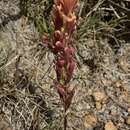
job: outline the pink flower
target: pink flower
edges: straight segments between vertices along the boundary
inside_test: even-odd
[[[57,60],[57,63],[58,67],[63,67],[65,63],[65,60],[64,59],[61,59]]]
[[[65,87],[60,84],[56,81],[54,81],[54,86],[56,89],[60,97],[63,101],[64,102],[66,95]]]
[[[75,66],[75,62],[74,61],[70,61],[72,62],[68,63],[67,68],[67,82],[69,82],[71,80]]]
[[[61,31],[58,30],[54,32],[54,42],[53,40],[54,43],[58,41],[62,41],[63,39],[63,35]]]
[[[74,15],[69,16],[71,17],[66,17],[65,15],[64,20],[66,20],[66,22],[65,27],[66,31],[69,35],[73,33],[75,28],[76,22],[76,16]]]
[[[70,14],[71,12],[72,14],[76,6],[77,2],[77,0],[55,0],[55,4],[58,5],[62,5],[63,11],[66,15]]]
[[[74,48],[70,47],[65,47],[64,52],[65,57],[67,61],[68,62],[73,59],[74,52]]]
[[[74,48],[70,47],[65,47],[64,51],[65,53],[65,54],[69,55],[73,55],[74,53]]]
[[[63,49],[64,47],[64,43],[63,43],[59,41],[58,40],[55,44],[56,49],[60,50],[59,51]]]
[[[46,45],[48,45],[49,41],[48,36],[47,35],[43,35],[41,39],[42,43]]]
[[[63,17],[61,11],[61,6],[58,6],[54,5],[53,10],[53,16],[54,22],[55,30],[60,30],[63,25]]]
[[[73,95],[74,97],[75,89],[75,88],[70,89],[70,87],[69,86],[65,87],[57,82],[58,81],[54,81],[54,86],[56,89],[60,97],[64,104],[65,111],[68,109],[72,101]]]
[[[62,74],[62,67],[58,64],[60,63],[56,63],[56,71],[55,69],[57,77],[57,81],[60,81]]]

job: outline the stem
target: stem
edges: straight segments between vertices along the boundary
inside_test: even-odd
[[[68,129],[67,128],[67,118],[66,109],[64,112],[64,130]]]

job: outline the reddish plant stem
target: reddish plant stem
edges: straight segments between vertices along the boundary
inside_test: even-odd
[[[65,111],[64,120],[64,130],[67,130],[67,116]]]

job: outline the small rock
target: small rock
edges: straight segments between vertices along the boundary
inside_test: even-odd
[[[97,118],[93,115],[86,115],[85,117],[84,126],[88,129],[92,128],[96,125],[97,121]]]
[[[111,111],[111,115],[113,116],[116,116],[117,112],[117,107],[116,106],[112,106],[110,107]]]
[[[100,102],[96,102],[96,106],[97,110],[100,110],[102,108],[102,104]]]
[[[128,108],[128,112],[130,112],[130,108]]]
[[[102,82],[105,86],[110,86],[112,83],[112,81],[110,80],[103,79]]]
[[[88,91],[88,95],[92,95],[92,89],[89,89]]]
[[[93,94],[95,101],[100,102],[102,102],[105,97],[105,93],[101,92],[94,92]]]
[[[130,125],[130,117],[129,115],[126,121],[127,124]]]
[[[117,80],[115,83],[116,87],[118,87],[118,88],[122,86],[122,81],[121,80]]]
[[[110,121],[106,123],[105,126],[105,130],[118,130],[115,125],[114,125],[112,121]]]

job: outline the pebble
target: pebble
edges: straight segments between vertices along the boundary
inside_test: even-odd
[[[129,115],[126,121],[127,124],[130,125],[130,117]]]
[[[96,102],[96,106],[97,110],[100,110],[102,108],[102,104],[100,102]]]
[[[116,87],[118,87],[118,88],[122,86],[122,81],[121,80],[117,80],[115,83]]]
[[[93,96],[95,100],[96,109],[99,110],[103,109],[102,108],[102,105],[103,101],[105,98],[105,93],[97,91],[98,92],[94,92],[93,95]]]
[[[128,112],[130,112],[130,108],[128,108]]]
[[[97,118],[93,115],[89,115],[91,114],[85,116],[84,126],[88,129],[90,129],[94,127],[95,125],[96,127],[97,122]]]
[[[112,121],[110,121],[106,123],[105,126],[105,130],[118,130],[115,125],[114,125]]]
[[[95,101],[100,102],[102,102],[105,97],[105,94],[102,92],[94,92],[93,94]]]

